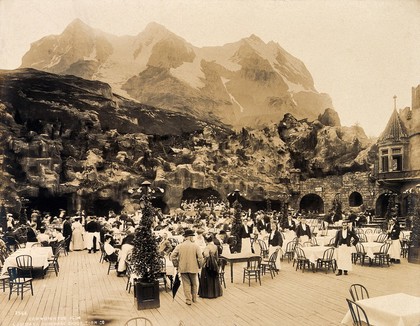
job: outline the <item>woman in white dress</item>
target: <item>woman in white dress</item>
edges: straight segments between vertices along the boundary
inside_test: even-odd
[[[72,224],[72,231],[73,229],[72,236],[72,250],[84,250],[84,236],[83,238],[84,229],[81,223],[80,224],[80,219],[81,218],[77,217]]]

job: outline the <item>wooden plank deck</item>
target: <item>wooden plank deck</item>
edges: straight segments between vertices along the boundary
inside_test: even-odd
[[[159,309],[137,311],[133,295],[126,292],[126,277],[117,277],[114,270],[107,275],[107,263],[99,264],[99,253],[89,255],[86,250],[59,257],[60,272],[57,278],[53,271],[49,271],[44,279],[34,279],[34,297],[26,292],[22,301],[15,293],[8,301],[8,289],[0,294],[0,326],[71,326],[94,325],[124,325],[125,321],[134,316],[144,316],[150,319],[154,325],[179,325],[180,321],[187,325],[339,325],[347,310],[345,298],[350,297],[348,290],[351,283],[361,283],[367,287],[371,296],[402,292],[420,297],[420,265],[409,264],[406,259],[401,259],[401,264],[389,267],[363,267],[357,264],[349,275],[337,277],[330,271],[327,275],[323,272],[297,271],[286,260],[282,262],[280,274],[272,280],[269,274],[263,276],[262,285],[242,283],[241,264],[234,264],[234,283],[230,283],[230,269],[226,267],[226,288],[222,297],[215,299],[201,299],[190,307],[185,304],[182,287],[173,301],[171,291],[165,292],[162,285],[160,295],[161,305]],[[95,323],[91,318],[98,318]]]

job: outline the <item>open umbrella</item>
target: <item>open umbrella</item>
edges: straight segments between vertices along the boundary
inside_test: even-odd
[[[175,279],[173,283],[172,288],[173,299],[174,299],[179,288],[181,284],[181,282],[178,272],[175,277]]]

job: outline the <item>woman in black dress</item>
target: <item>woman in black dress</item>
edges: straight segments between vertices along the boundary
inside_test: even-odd
[[[218,250],[217,246],[213,243],[213,239],[211,235],[208,235],[204,238],[207,244],[204,249],[203,254],[205,262],[201,270],[199,290],[198,293],[201,298],[215,298],[223,295],[223,291],[219,279],[217,257],[218,259]]]

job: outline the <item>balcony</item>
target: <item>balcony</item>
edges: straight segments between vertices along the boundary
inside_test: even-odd
[[[377,179],[379,180],[394,181],[400,181],[413,180],[420,179],[420,170],[416,170],[412,171],[400,171],[382,172],[378,172],[377,175]]]

